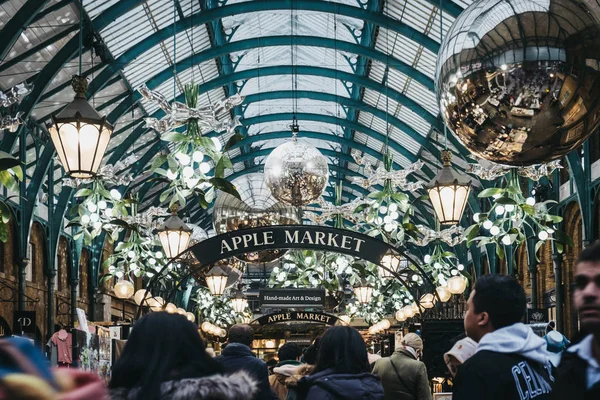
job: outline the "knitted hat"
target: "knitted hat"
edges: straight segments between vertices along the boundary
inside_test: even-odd
[[[477,348],[477,342],[470,338],[467,337],[456,342],[452,348],[448,352],[444,354],[444,360],[447,364],[452,356],[462,364],[463,363],[474,354]]]
[[[423,347],[423,342],[420,336],[414,333],[407,333],[409,334],[405,335],[401,342],[402,345],[410,347],[418,351],[422,351]]]

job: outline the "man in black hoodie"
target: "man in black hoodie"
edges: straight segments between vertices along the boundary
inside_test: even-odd
[[[520,322],[524,316],[526,305],[526,297],[523,289],[513,277],[502,275],[484,275],[477,281],[468,301],[464,322],[466,335],[478,343],[475,354],[459,367],[454,384],[453,400],[548,400],[552,391],[553,379],[545,341],[534,333],[529,327]]]
[[[556,383],[553,398],[560,400],[564,399],[595,400],[600,399],[600,240],[583,250],[576,265],[575,286],[573,297],[574,305],[579,314],[582,331],[588,333],[581,342],[568,348],[563,354],[556,375]]]

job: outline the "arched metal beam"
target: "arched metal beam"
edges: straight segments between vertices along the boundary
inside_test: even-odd
[[[133,46],[120,56],[100,74],[93,84],[92,90],[97,90],[96,87],[100,86],[119,70],[156,45],[178,33],[188,29],[227,17],[248,13],[281,10],[291,10],[292,6],[297,11],[313,11],[340,15],[366,21],[396,32],[420,44],[434,53],[439,51],[439,43],[423,33],[398,20],[379,13],[335,2],[327,2],[316,0],[301,0],[293,2],[289,0],[262,0],[258,1],[245,2],[222,6],[211,10],[203,10],[178,20],[175,25],[171,24],[159,30]]]
[[[41,72],[36,75],[33,83],[34,87],[32,91],[20,104],[18,111],[23,112],[23,120],[28,119],[41,97],[56,75],[61,71],[63,66],[77,55],[79,48],[79,37],[75,36],[69,40],[50,61],[44,67]],[[101,31],[103,29],[124,13],[139,4],[141,2],[121,1],[108,8],[93,20],[92,24],[97,31]],[[6,135],[3,140],[0,149],[5,152],[12,153],[12,149],[19,135],[18,131],[15,135]],[[90,27],[88,23],[84,27],[84,33],[90,31]],[[23,124],[18,129],[23,129]],[[88,50],[85,47],[82,52]],[[42,167],[47,168],[47,165]]]
[[[19,9],[8,21],[4,27],[0,32],[0,37],[2,37],[2,41],[0,41],[0,60],[3,61],[10,50],[23,32],[35,18],[39,11],[41,11],[50,0],[27,0]]]
[[[195,65],[205,62],[218,57],[242,51],[266,47],[295,45],[330,49],[358,55],[369,59],[376,60],[410,77],[432,91],[434,90],[434,84],[432,79],[409,64],[375,49],[349,42],[316,36],[270,36],[245,39],[224,44],[224,45],[203,50],[176,63],[176,70],[180,73]],[[173,77],[173,67],[168,67],[150,78],[145,84],[150,88],[154,88]]]

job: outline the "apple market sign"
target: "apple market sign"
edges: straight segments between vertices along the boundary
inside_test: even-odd
[[[298,322],[319,323],[334,326],[338,320],[336,316],[329,314],[317,312],[297,311],[291,311],[287,312],[283,312],[265,315],[255,320],[253,323],[257,323],[262,326],[271,324],[292,322],[293,321]]]
[[[208,265],[220,260],[243,254],[264,250],[281,249],[316,249],[347,254],[376,264],[380,263],[383,256],[392,247],[382,241],[360,233],[348,230],[319,226],[287,225],[283,226],[273,226],[234,231],[219,235],[196,244],[190,248],[201,265]]]

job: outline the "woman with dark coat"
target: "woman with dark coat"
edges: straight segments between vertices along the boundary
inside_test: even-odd
[[[383,400],[384,395],[382,387],[378,377],[370,373],[370,367],[368,361],[366,345],[361,335],[353,328],[345,326],[338,326],[327,329],[320,342],[316,365],[312,374],[301,379],[298,383],[298,399],[323,400]]]
[[[196,326],[181,315],[164,312],[156,312],[148,315],[137,322],[120,357],[114,365],[109,386],[111,400],[153,400],[157,399],[176,400],[251,400],[257,389],[256,382],[246,373],[241,371],[229,375],[223,374],[220,366],[206,351],[205,345],[197,330]]]

